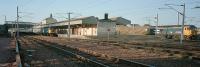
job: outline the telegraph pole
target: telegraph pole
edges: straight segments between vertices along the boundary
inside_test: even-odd
[[[71,33],[70,28],[71,16],[72,13],[71,12],[67,13],[68,15],[68,37],[70,41],[70,37]]]
[[[184,29],[185,17],[185,3],[182,5],[180,6],[183,6],[183,11],[182,16],[183,14],[182,24],[181,35],[180,44],[183,45],[184,33]]]
[[[157,12],[156,21],[156,34],[155,32],[156,36],[157,38],[158,28],[158,23],[159,21],[158,14]]]
[[[180,16],[179,17],[179,12],[177,12],[177,17],[178,15],[177,19],[178,17],[178,26],[180,22],[179,18]]]
[[[179,5],[169,4],[164,4],[170,8],[167,9],[171,9],[177,12],[181,15],[183,16],[181,28],[181,32],[180,39],[180,44],[183,45],[184,35],[184,30],[185,16],[185,2],[183,5]],[[179,11],[168,5],[181,6],[183,6],[183,12],[179,12]],[[179,21],[179,15],[178,17],[178,23]]]
[[[19,14],[18,5],[17,8],[17,38],[19,38]]]

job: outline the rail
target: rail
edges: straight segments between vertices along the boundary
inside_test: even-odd
[[[81,55],[74,53],[63,48],[58,47],[55,45],[45,45],[41,43],[43,45],[47,47],[51,47],[49,48],[57,50],[67,53],[69,56],[69,54],[76,57],[87,61],[91,63],[96,64],[97,67],[113,67],[111,66],[106,64],[106,65],[103,63],[101,63],[97,61],[90,59]],[[153,66],[141,63],[133,61],[126,60],[118,58],[113,57],[111,58],[118,59],[118,63],[120,64],[124,64],[134,67],[156,67],[154,66]],[[76,50],[78,49],[70,48],[70,47],[67,49],[72,49]],[[43,41],[41,42],[47,42],[45,41],[41,40]],[[51,44],[53,44],[52,42]]]
[[[91,60],[82,56],[69,51],[63,49],[55,46],[50,45],[46,46],[48,45],[44,45],[44,46],[52,48],[58,50],[62,51],[68,54],[69,55],[70,54],[72,56],[76,57],[80,59],[85,60],[93,64],[95,64],[96,67],[111,67],[106,65],[105,65],[101,63]]]
[[[24,67],[22,65],[20,52],[20,46],[19,42],[15,37],[16,50],[16,58],[17,66],[20,67]]]

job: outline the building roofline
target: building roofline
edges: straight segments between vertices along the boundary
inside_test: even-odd
[[[182,25],[160,25],[162,26],[157,26],[160,27],[181,27]],[[194,26],[197,27],[195,25],[183,25],[185,26]],[[155,26],[150,26],[153,27],[157,27]]]
[[[83,20],[91,17],[95,17],[93,16],[86,16],[88,17],[84,17],[72,19],[70,21]],[[58,21],[61,22],[68,22],[70,20],[65,20],[63,21]]]

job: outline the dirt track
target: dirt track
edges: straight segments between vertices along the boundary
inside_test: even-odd
[[[0,67],[5,67],[9,66],[16,67],[14,66],[15,64],[15,43],[13,39],[7,38],[0,38]]]

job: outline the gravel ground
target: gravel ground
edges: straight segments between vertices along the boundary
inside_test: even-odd
[[[44,39],[42,40],[46,40],[50,42],[55,42],[62,45],[67,45],[72,47],[76,47],[89,50],[104,54],[108,54],[108,55],[120,58],[135,58],[139,59],[144,58],[164,58],[169,57],[167,53],[157,52],[153,52],[148,50],[136,49],[128,49],[118,46],[111,45],[105,42],[96,43],[94,42],[90,42],[86,40],[71,40],[71,42],[68,42],[67,39],[58,38],[44,37],[43,37]],[[35,37],[38,38],[40,37]]]
[[[64,55],[51,49],[50,49],[39,44],[37,42],[22,38],[20,40],[21,45],[23,49],[22,52],[23,50],[23,61],[25,61],[25,64],[29,64],[32,67],[93,67],[88,64],[80,60],[79,59]],[[32,57],[28,56],[31,55],[32,55]],[[29,52],[31,51],[32,53]]]
[[[190,60],[184,59],[178,57],[165,52],[155,51],[147,50],[143,49],[129,48],[129,46],[120,46],[119,44],[104,42],[98,42],[94,40],[85,40],[75,39],[71,39],[70,42],[66,39],[65,38],[49,37],[44,36],[42,37],[41,37],[38,36],[33,38],[37,38],[51,42],[57,43],[61,45],[65,45],[70,46],[75,48],[79,48],[83,50],[93,51],[99,53],[107,55],[116,57],[125,59],[130,60],[136,61],[149,64],[152,65],[154,65],[158,67],[198,67],[199,65],[199,64],[194,62]]]
[[[3,37],[5,38],[0,38],[0,67],[10,67],[8,66],[13,67],[15,67],[15,50],[14,52],[15,48],[15,44],[13,43],[15,43],[13,39],[7,38]]]

